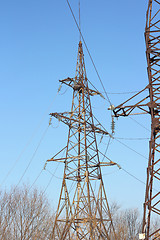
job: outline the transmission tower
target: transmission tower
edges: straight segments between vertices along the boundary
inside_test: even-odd
[[[146,45],[146,54],[148,67],[147,69],[148,73],[149,83],[144,89],[123,103],[118,106],[114,109],[114,113],[116,117],[123,116],[127,116],[134,113],[135,109],[139,111],[136,113],[146,113],[150,114],[151,118],[151,136],[149,144],[149,157],[147,171],[146,193],[145,194],[144,210],[142,234],[140,239],[150,240],[151,239],[157,240],[160,239],[160,229],[158,226],[156,230],[151,230],[152,225],[151,216],[159,217],[160,213],[160,193],[159,189],[160,185],[160,0],[149,0],[149,1],[146,19],[145,37]],[[130,104],[131,100],[135,102],[137,97],[140,97],[143,92],[148,89],[150,93],[144,98],[134,104]],[[156,187],[158,190],[156,191]]]
[[[73,95],[71,111],[70,112],[56,113],[51,113],[50,115],[58,119],[64,123],[69,127],[68,139],[66,147],[64,148],[48,161],[64,162],[64,172],[61,190],[51,239],[58,240],[74,240],[87,239],[85,240],[106,239],[116,239],[110,211],[106,195],[104,184],[102,179],[101,166],[108,166],[116,164],[108,160],[105,162],[100,162],[100,151],[98,150],[96,136],[97,134],[108,135],[108,133],[99,122],[94,123],[94,118],[92,112],[90,96],[99,95],[99,92],[89,88],[87,79],[82,46],[82,42],[80,40],[78,50],[78,54],[76,72],[75,78],[69,78],[59,81],[63,84],[65,84],[73,89]],[[63,158],[57,156],[63,151],[65,151],[65,157]]]

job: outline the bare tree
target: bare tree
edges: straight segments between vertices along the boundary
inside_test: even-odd
[[[8,222],[10,222],[12,218],[10,208],[10,199],[9,195],[6,191],[2,192],[1,190],[0,195],[0,233],[1,239],[6,240],[10,238],[11,237],[10,230],[9,225],[8,227]]]
[[[14,187],[9,191],[0,191],[0,240],[50,240],[52,233],[54,221],[54,215],[50,205],[46,197],[43,192],[36,189],[30,190],[29,186],[24,185],[20,188]],[[116,240],[138,240],[139,233],[141,232],[141,226],[142,220],[139,213],[137,209],[121,210],[118,204],[114,202],[111,206],[110,209],[116,234],[117,236]],[[160,226],[160,222],[156,219],[152,224],[152,228],[157,230],[157,226]],[[109,237],[113,240],[115,240],[115,237],[111,236]]]
[[[8,195],[5,191],[5,193],[1,193],[0,204],[1,202],[0,223],[0,233],[1,239],[6,240],[12,239],[13,240],[33,240],[31,239],[38,240],[45,240],[49,239],[50,233],[52,230],[54,217],[47,199],[42,192],[40,192],[36,189],[29,191],[29,186],[24,186],[21,188],[13,188]]]
[[[139,238],[139,234],[141,231],[141,219],[140,219],[138,210],[136,209],[121,210],[117,203],[113,203],[111,206],[111,210],[113,222],[115,228],[117,239],[118,240],[138,240]],[[114,238],[112,237],[110,238],[114,240]]]
[[[124,216],[125,214],[125,221],[127,225],[128,231],[128,240],[134,240],[138,239],[139,234],[141,231],[142,224],[140,223],[142,222],[139,217],[139,213],[138,209],[128,209],[130,210],[126,210]]]

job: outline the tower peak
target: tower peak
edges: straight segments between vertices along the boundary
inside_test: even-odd
[[[80,42],[81,40],[81,11],[80,0],[79,1],[79,26],[80,38]]]

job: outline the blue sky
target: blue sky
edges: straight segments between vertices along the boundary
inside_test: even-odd
[[[1,109],[0,130],[1,134],[0,143],[1,148],[0,155],[1,160],[0,179],[3,188],[8,188],[13,184],[17,184],[31,159],[45,130],[48,125],[50,112],[58,112],[70,110],[72,92],[63,87],[60,95],[55,98],[59,85],[58,80],[74,76],[75,72],[79,34],[65,0],[58,1],[52,0],[35,0],[19,1],[6,0],[0,2],[0,29],[1,33],[0,44],[0,80],[1,84],[0,93],[0,103]],[[116,105],[132,95],[126,94],[109,94],[136,91],[141,90],[148,82],[146,66],[144,32],[147,2],[143,1],[114,0],[88,1],[81,0],[81,16],[82,32],[84,37],[112,103]],[[123,207],[137,207],[141,210],[144,199],[145,185],[139,182],[121,170],[113,167],[103,169],[106,191],[110,202],[116,201]],[[108,156],[138,178],[145,182],[148,153],[148,140],[125,140],[121,141],[146,157],[142,157],[113,139],[108,152]],[[53,121],[54,126],[49,128],[28,169],[20,184],[24,182],[32,184],[38,175],[47,159],[51,157],[66,144],[68,127]],[[129,118],[116,120],[116,130],[115,137],[122,138],[149,138],[150,133]],[[109,132],[111,121],[110,113],[107,109],[109,104],[96,96],[93,100],[93,110]],[[90,81],[103,93],[103,90],[84,46],[84,52],[87,74]],[[55,208],[57,203],[61,183],[60,179],[54,178],[47,189],[47,193]],[[43,172],[35,184],[43,190],[47,185],[51,176],[48,172]],[[150,116],[135,116],[134,119],[150,130]],[[77,19],[78,17],[78,0],[69,0]],[[16,161],[15,167],[4,183],[3,180]],[[63,167],[58,167],[56,175],[62,177]],[[54,163],[47,166],[50,171],[54,171]],[[27,146],[27,143],[34,133],[31,143]],[[104,145],[108,142],[106,138]],[[22,151],[21,157],[17,160]]]

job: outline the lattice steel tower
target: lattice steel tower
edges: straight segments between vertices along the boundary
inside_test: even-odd
[[[116,117],[123,116],[127,116],[134,112],[134,110],[139,110],[139,114],[141,112],[150,114],[151,118],[151,136],[149,144],[149,157],[147,171],[147,175],[146,190],[144,206],[143,229],[142,228],[143,235],[141,239],[149,240],[153,239],[156,240],[160,239],[160,226],[153,230],[151,215],[153,218],[154,216],[159,217],[160,215],[160,151],[160,0],[149,0],[147,13],[146,20],[145,37],[146,43],[146,53],[147,59],[149,84],[141,91],[126,101],[115,108],[114,112]],[[147,88],[149,91],[149,95],[134,104],[130,105],[130,101],[132,101],[137,97],[141,95]]]
[[[100,153],[97,146],[96,135],[97,134],[109,135],[99,123],[95,124],[94,121],[92,112],[90,96],[92,96],[100,92],[89,89],[85,66],[82,46],[82,42],[80,40],[78,50],[78,54],[76,72],[75,78],[68,78],[64,80],[60,80],[60,82],[67,85],[73,89],[73,95],[71,111],[62,113],[51,113],[50,115],[58,119],[69,126],[67,146],[47,162],[52,161],[64,162],[64,172],[60,196],[51,239],[62,240],[66,239],[69,240],[77,240],[84,239],[88,240],[109,239],[116,239],[106,194],[101,171]],[[65,150],[65,158],[58,158],[59,153]],[[103,163],[103,165],[114,165],[114,163],[108,161]],[[71,194],[69,188],[73,189]]]

